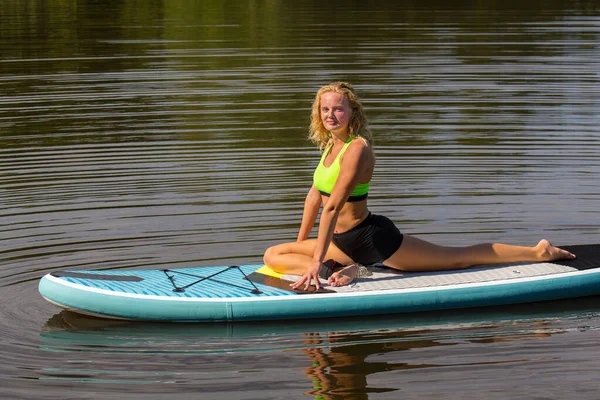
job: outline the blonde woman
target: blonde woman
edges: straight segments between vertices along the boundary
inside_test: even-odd
[[[464,247],[448,247],[436,245],[401,233],[391,220],[383,216],[372,214],[367,207],[368,190],[375,164],[371,135],[362,106],[352,86],[344,82],[334,82],[319,89],[313,102],[309,137],[323,152],[320,162],[314,173],[314,181],[306,197],[301,225],[296,242],[280,244],[269,248],[264,255],[264,263],[279,273],[301,275],[300,279],[293,285],[293,289],[308,288],[312,281],[319,290],[319,275],[326,278],[330,286],[348,285],[355,278],[358,270],[357,264],[367,265],[380,264],[403,271],[431,271],[466,268],[476,265],[523,261],[545,261],[574,258],[573,254],[554,246],[546,240],[542,240],[534,247],[516,246],[494,243],[487,243]],[[317,239],[307,239],[317,219],[321,210]],[[323,261],[332,259],[339,263],[340,267],[333,267]]]

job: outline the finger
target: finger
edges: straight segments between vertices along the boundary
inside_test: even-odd
[[[309,276],[303,275],[296,283],[294,287],[295,289],[299,289],[303,285],[306,283],[309,284],[310,284],[310,280]],[[308,279],[308,283],[307,282]]]
[[[310,277],[309,277],[306,282],[306,284],[304,290],[308,291],[308,289],[309,289],[312,278]]]
[[[292,286],[293,289],[297,289],[301,287],[304,283],[303,280],[301,283],[300,281],[298,282]]]
[[[291,285],[292,287],[292,289],[297,289],[304,283],[306,279],[305,277],[301,277],[300,279]]]

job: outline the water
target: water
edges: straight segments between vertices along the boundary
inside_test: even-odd
[[[37,280],[47,272],[69,268],[149,268],[257,263],[267,246],[296,237],[304,197],[319,154],[305,139],[312,97],[319,86],[339,78],[353,83],[362,97],[376,140],[377,166],[370,197],[370,208],[393,219],[403,231],[443,244],[462,245],[482,241],[534,244],[543,236],[558,244],[599,243],[600,101],[600,8],[592,1],[473,2],[459,7],[442,2],[360,3],[335,2],[319,5],[306,1],[195,2],[188,0],[137,2],[0,1],[0,317],[0,393],[6,399],[199,398],[324,398],[331,399],[444,398],[597,398],[599,298],[488,310],[344,320],[222,325],[129,324],[94,320],[59,311],[37,294]]]

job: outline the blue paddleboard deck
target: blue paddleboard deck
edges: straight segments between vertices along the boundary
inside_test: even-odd
[[[516,263],[476,267],[464,270],[416,273],[402,273],[389,269],[373,268],[370,276],[357,279],[352,285],[336,288],[325,286],[322,290],[294,291],[289,286],[297,277],[279,274],[260,264],[255,265],[148,270],[58,271],[47,274],[40,280],[39,291],[45,299],[63,308],[80,313],[108,318],[151,321],[216,321],[267,320],[398,313],[510,304],[578,297],[600,294],[600,245],[563,246],[577,255],[577,259],[546,263]]]

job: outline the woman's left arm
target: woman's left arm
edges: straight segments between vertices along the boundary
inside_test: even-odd
[[[367,165],[370,154],[370,150],[369,146],[360,140],[355,140],[348,148],[344,154],[341,161],[341,170],[332,192],[329,198],[322,208],[318,232],[317,242],[313,256],[312,262],[304,275],[292,288],[298,288],[304,284],[306,290],[310,285],[311,281],[315,281],[315,287],[320,288],[318,273],[324,260],[333,235],[339,214],[350,195],[357,185],[362,174]]]

